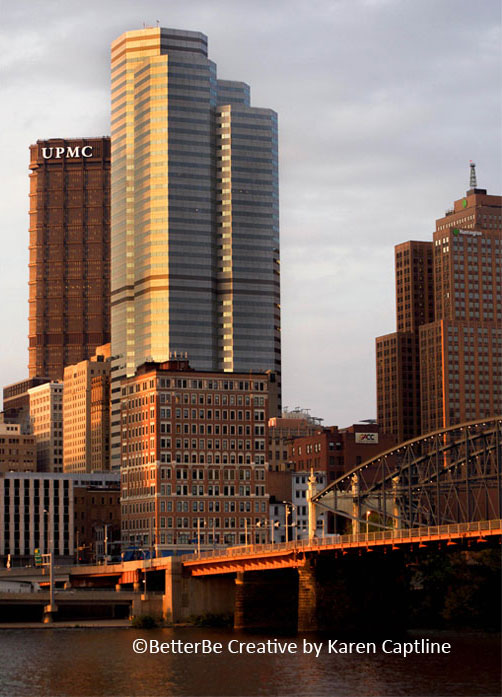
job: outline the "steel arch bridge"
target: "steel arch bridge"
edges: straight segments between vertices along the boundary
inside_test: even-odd
[[[362,523],[369,523],[373,529],[411,528],[498,519],[502,518],[502,416],[479,421],[468,422],[433,432],[401,444],[365,462],[341,476],[313,497],[313,502],[322,508],[352,521],[352,532],[360,532]]]

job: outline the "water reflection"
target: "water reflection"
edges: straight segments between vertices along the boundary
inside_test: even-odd
[[[301,653],[294,655],[207,654],[203,655],[137,655],[131,650],[134,638],[156,639],[162,642],[174,639],[193,642],[208,639],[226,644],[232,638],[256,642],[271,638],[229,632],[187,628],[146,631],[126,629],[20,630],[0,630],[0,642],[2,661],[0,672],[0,695],[9,697],[56,696],[74,697],[131,696],[220,696],[288,695],[353,697],[358,696],[450,696],[498,695],[500,691],[500,637],[484,635],[428,635],[431,640],[452,642],[452,655],[415,655],[405,659],[397,655],[330,655],[324,652],[318,657]],[[326,641],[326,637],[317,637],[316,641]],[[300,638],[288,638],[300,642]]]

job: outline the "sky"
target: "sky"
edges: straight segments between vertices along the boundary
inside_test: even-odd
[[[209,57],[217,63],[219,78],[242,80],[251,85],[251,105],[275,109],[279,115],[283,385],[283,405],[304,408],[328,425],[346,426],[376,416],[375,375],[375,337],[395,330],[394,245],[410,239],[431,241],[436,221],[469,187],[469,160],[477,162],[478,186],[493,194],[501,194],[501,19],[498,0],[183,0],[0,0],[0,123],[0,227],[2,243],[0,274],[0,386],[28,377],[28,182],[29,146],[38,139],[109,135],[109,43],[125,31],[154,25],[200,31],[209,36]]]

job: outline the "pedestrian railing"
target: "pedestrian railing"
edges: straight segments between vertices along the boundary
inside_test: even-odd
[[[323,547],[364,545],[369,546],[374,543],[407,541],[411,538],[417,541],[445,537],[456,537],[466,533],[488,533],[492,531],[500,531],[502,527],[502,520],[493,520],[413,528],[388,530],[341,535],[335,534],[310,539],[296,540],[284,543],[266,543],[229,547],[224,550],[211,550],[180,557],[183,562],[192,562],[201,560],[220,559],[225,559],[237,557],[254,556],[261,554],[315,550]]]

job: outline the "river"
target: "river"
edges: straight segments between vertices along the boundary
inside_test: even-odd
[[[376,653],[354,654],[329,653],[329,640],[336,637],[312,636],[275,637],[238,633],[233,631],[186,628],[146,630],[126,629],[4,629],[0,630],[0,695],[8,697],[93,697],[109,696],[126,697],[191,696],[243,696],[288,695],[344,697],[387,696],[402,697],[500,695],[500,637],[486,634],[432,633],[416,634],[402,641],[425,637],[430,641],[451,643],[451,653],[447,655],[412,654],[406,658],[398,654],[383,654],[378,640]],[[205,640],[212,649],[221,644],[221,654],[156,653],[134,654],[132,641],[143,638],[154,651],[163,643],[171,650]],[[279,644],[296,644],[299,652],[282,654],[230,653],[229,648],[238,649],[242,641],[245,652],[251,643],[256,646],[275,638]],[[303,640],[320,645],[319,657],[304,653]]]

